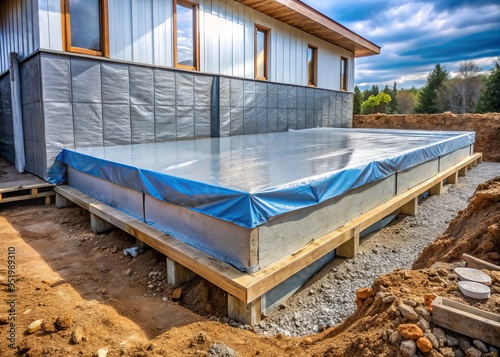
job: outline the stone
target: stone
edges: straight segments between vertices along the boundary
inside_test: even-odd
[[[499,350],[493,346],[490,346],[489,349],[490,352],[494,353],[499,354]]]
[[[402,339],[402,337],[400,333],[396,331],[397,332],[393,332],[389,337],[389,341],[391,344],[395,344],[400,342]]]
[[[440,349],[439,350],[443,356],[444,357],[453,357],[456,355],[451,347],[444,347]]]
[[[302,341],[303,344],[307,345],[311,345],[313,342],[313,341],[311,337],[305,337]]]
[[[97,352],[97,356],[100,357],[106,357],[108,352],[108,348],[100,348]]]
[[[496,283],[500,282],[500,271],[491,271],[492,284],[496,284]]]
[[[429,330],[430,328],[430,324],[424,319],[422,318],[421,317],[417,323],[417,327],[418,326],[424,331]]]
[[[214,344],[209,348],[208,353],[209,356],[213,356],[222,357],[222,356],[227,357],[237,357],[237,355],[235,351],[221,342],[219,342]]]
[[[179,287],[173,290],[171,298],[173,301],[179,301],[181,298],[182,293],[182,289],[183,288]]]
[[[488,348],[487,347],[481,340],[477,339],[476,338],[473,342],[473,343],[476,347],[476,348],[480,350],[481,352],[486,353],[488,352]]]
[[[435,349],[439,348],[439,343],[437,339],[433,334],[429,332],[430,333],[425,333],[424,336],[425,337],[430,341],[434,349],[435,347]]]
[[[396,299],[396,297],[392,295],[388,295],[386,296],[381,300],[385,303],[391,303],[395,301]]]
[[[58,331],[54,324],[55,323],[49,323],[43,322],[41,327],[43,331],[50,334],[52,333],[56,333]]]
[[[417,313],[428,322],[431,322],[432,318],[429,312],[425,307],[421,306],[418,306],[414,309],[416,313]]]
[[[482,352],[480,350],[473,347],[471,347],[465,351],[465,355],[468,357],[480,357],[482,356]]]
[[[458,346],[459,340],[456,338],[450,335],[446,335],[446,345],[451,347]]]
[[[402,302],[405,304],[410,306],[414,308],[418,305],[417,304],[414,300],[408,299],[406,299]]]
[[[465,357],[465,356],[464,352],[460,349],[456,349],[455,352],[455,357]]]
[[[433,347],[431,343],[427,338],[423,337],[421,337],[416,341],[416,345],[419,350],[425,353],[429,352]]]
[[[438,328],[434,328],[432,331],[433,335],[435,336],[438,341],[439,345],[439,347],[444,347],[446,339],[446,336],[443,330]]]
[[[423,331],[415,324],[402,324],[398,326],[398,331],[403,337],[403,338],[411,340],[416,340],[421,337],[423,337]]]
[[[358,309],[360,309],[363,305],[363,300],[361,298],[357,297],[355,300],[355,303]]]
[[[470,343],[468,339],[464,337],[460,337],[458,338],[459,342],[459,347],[464,351],[465,351],[471,347]]]
[[[416,354],[417,348],[415,341],[411,340],[406,340],[401,343],[400,350],[403,356],[407,357],[411,357]]]
[[[365,299],[369,298],[372,294],[373,293],[373,289],[371,288],[362,288],[356,290],[356,297],[360,299]]]
[[[72,323],[72,317],[73,316],[65,314],[67,315],[63,315],[57,318],[55,322],[55,325],[58,330],[66,330],[70,328]]]
[[[403,316],[408,319],[412,321],[416,321],[418,319],[418,315],[415,311],[411,306],[404,304],[402,304],[398,306],[398,311],[400,311]]]
[[[27,331],[30,335],[31,334],[41,329],[42,321],[43,320],[36,320],[29,324]]]
[[[79,327],[77,327],[73,333],[72,336],[72,341],[74,344],[78,344],[85,340],[82,329]]]

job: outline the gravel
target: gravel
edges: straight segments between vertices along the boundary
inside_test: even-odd
[[[253,327],[254,331],[263,335],[303,336],[318,332],[341,322],[355,311],[356,307],[354,302],[356,289],[373,285],[374,278],[400,268],[410,269],[414,261],[425,247],[439,236],[447,227],[458,211],[465,208],[478,185],[500,174],[500,163],[484,162],[477,167],[469,171],[466,177],[460,177],[457,185],[446,185],[442,195],[427,197],[420,202],[417,216],[400,216],[388,226],[378,232],[363,238],[360,245],[360,253],[353,259],[338,258],[329,263],[306,283],[303,288],[293,296],[279,309],[272,311],[269,316]]]

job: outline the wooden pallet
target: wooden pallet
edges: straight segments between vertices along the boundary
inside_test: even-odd
[[[278,261],[252,274],[244,273],[156,229],[151,226],[107,205],[68,186],[58,186],[53,189],[59,196],[55,200],[69,200],[90,212],[92,221],[96,222],[103,221],[98,225],[104,227],[109,224],[121,229],[162,253],[177,263],[213,283],[228,293],[228,305],[229,317],[244,323],[254,324],[260,322],[261,308],[261,300],[267,292],[335,249],[340,256],[353,257],[357,254],[359,246],[359,233],[390,214],[397,211],[415,214],[419,195],[429,191],[431,195],[440,194],[445,180],[449,183],[456,183],[459,176],[465,175],[468,169],[477,165],[482,159],[482,154],[478,153],[463,160],[457,164],[443,171],[426,181],[393,198],[386,203],[356,218],[334,231],[314,241],[293,254]]]

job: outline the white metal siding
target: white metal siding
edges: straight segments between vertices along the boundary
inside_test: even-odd
[[[250,78],[254,78],[254,28],[256,24],[270,28],[269,49],[269,80],[279,82],[301,85],[307,85],[307,69],[306,62],[307,44],[318,46],[318,87],[337,90],[340,88],[340,56],[349,57],[348,80],[350,92],[354,87],[354,62],[352,53],[283,23],[231,0],[199,0],[200,48],[200,68],[202,72],[215,73]],[[109,18],[110,58],[166,66],[173,66],[173,0],[108,0]],[[40,4],[40,48],[62,50],[62,34],[60,10],[60,0],[38,0]]]
[[[37,12],[38,7],[37,0],[17,0],[4,2],[0,7],[0,73],[8,69],[9,65],[9,52],[18,52],[21,58],[25,57],[32,53],[39,48],[38,25],[38,19]]]

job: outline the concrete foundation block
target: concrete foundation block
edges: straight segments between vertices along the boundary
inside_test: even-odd
[[[166,258],[167,266],[167,280],[170,285],[178,286],[186,283],[197,277],[197,274],[180,264],[168,257]]]
[[[97,233],[101,233],[109,231],[115,228],[116,227],[112,224],[92,213],[90,213],[91,223],[91,228],[93,232]]]
[[[228,295],[228,318],[235,321],[245,324],[253,325],[259,323],[261,319],[261,299],[260,297],[248,304],[229,294]]]
[[[65,197],[57,193],[56,192],[55,199],[56,207],[59,208],[63,208],[70,207],[76,205],[71,201],[69,200]]]

